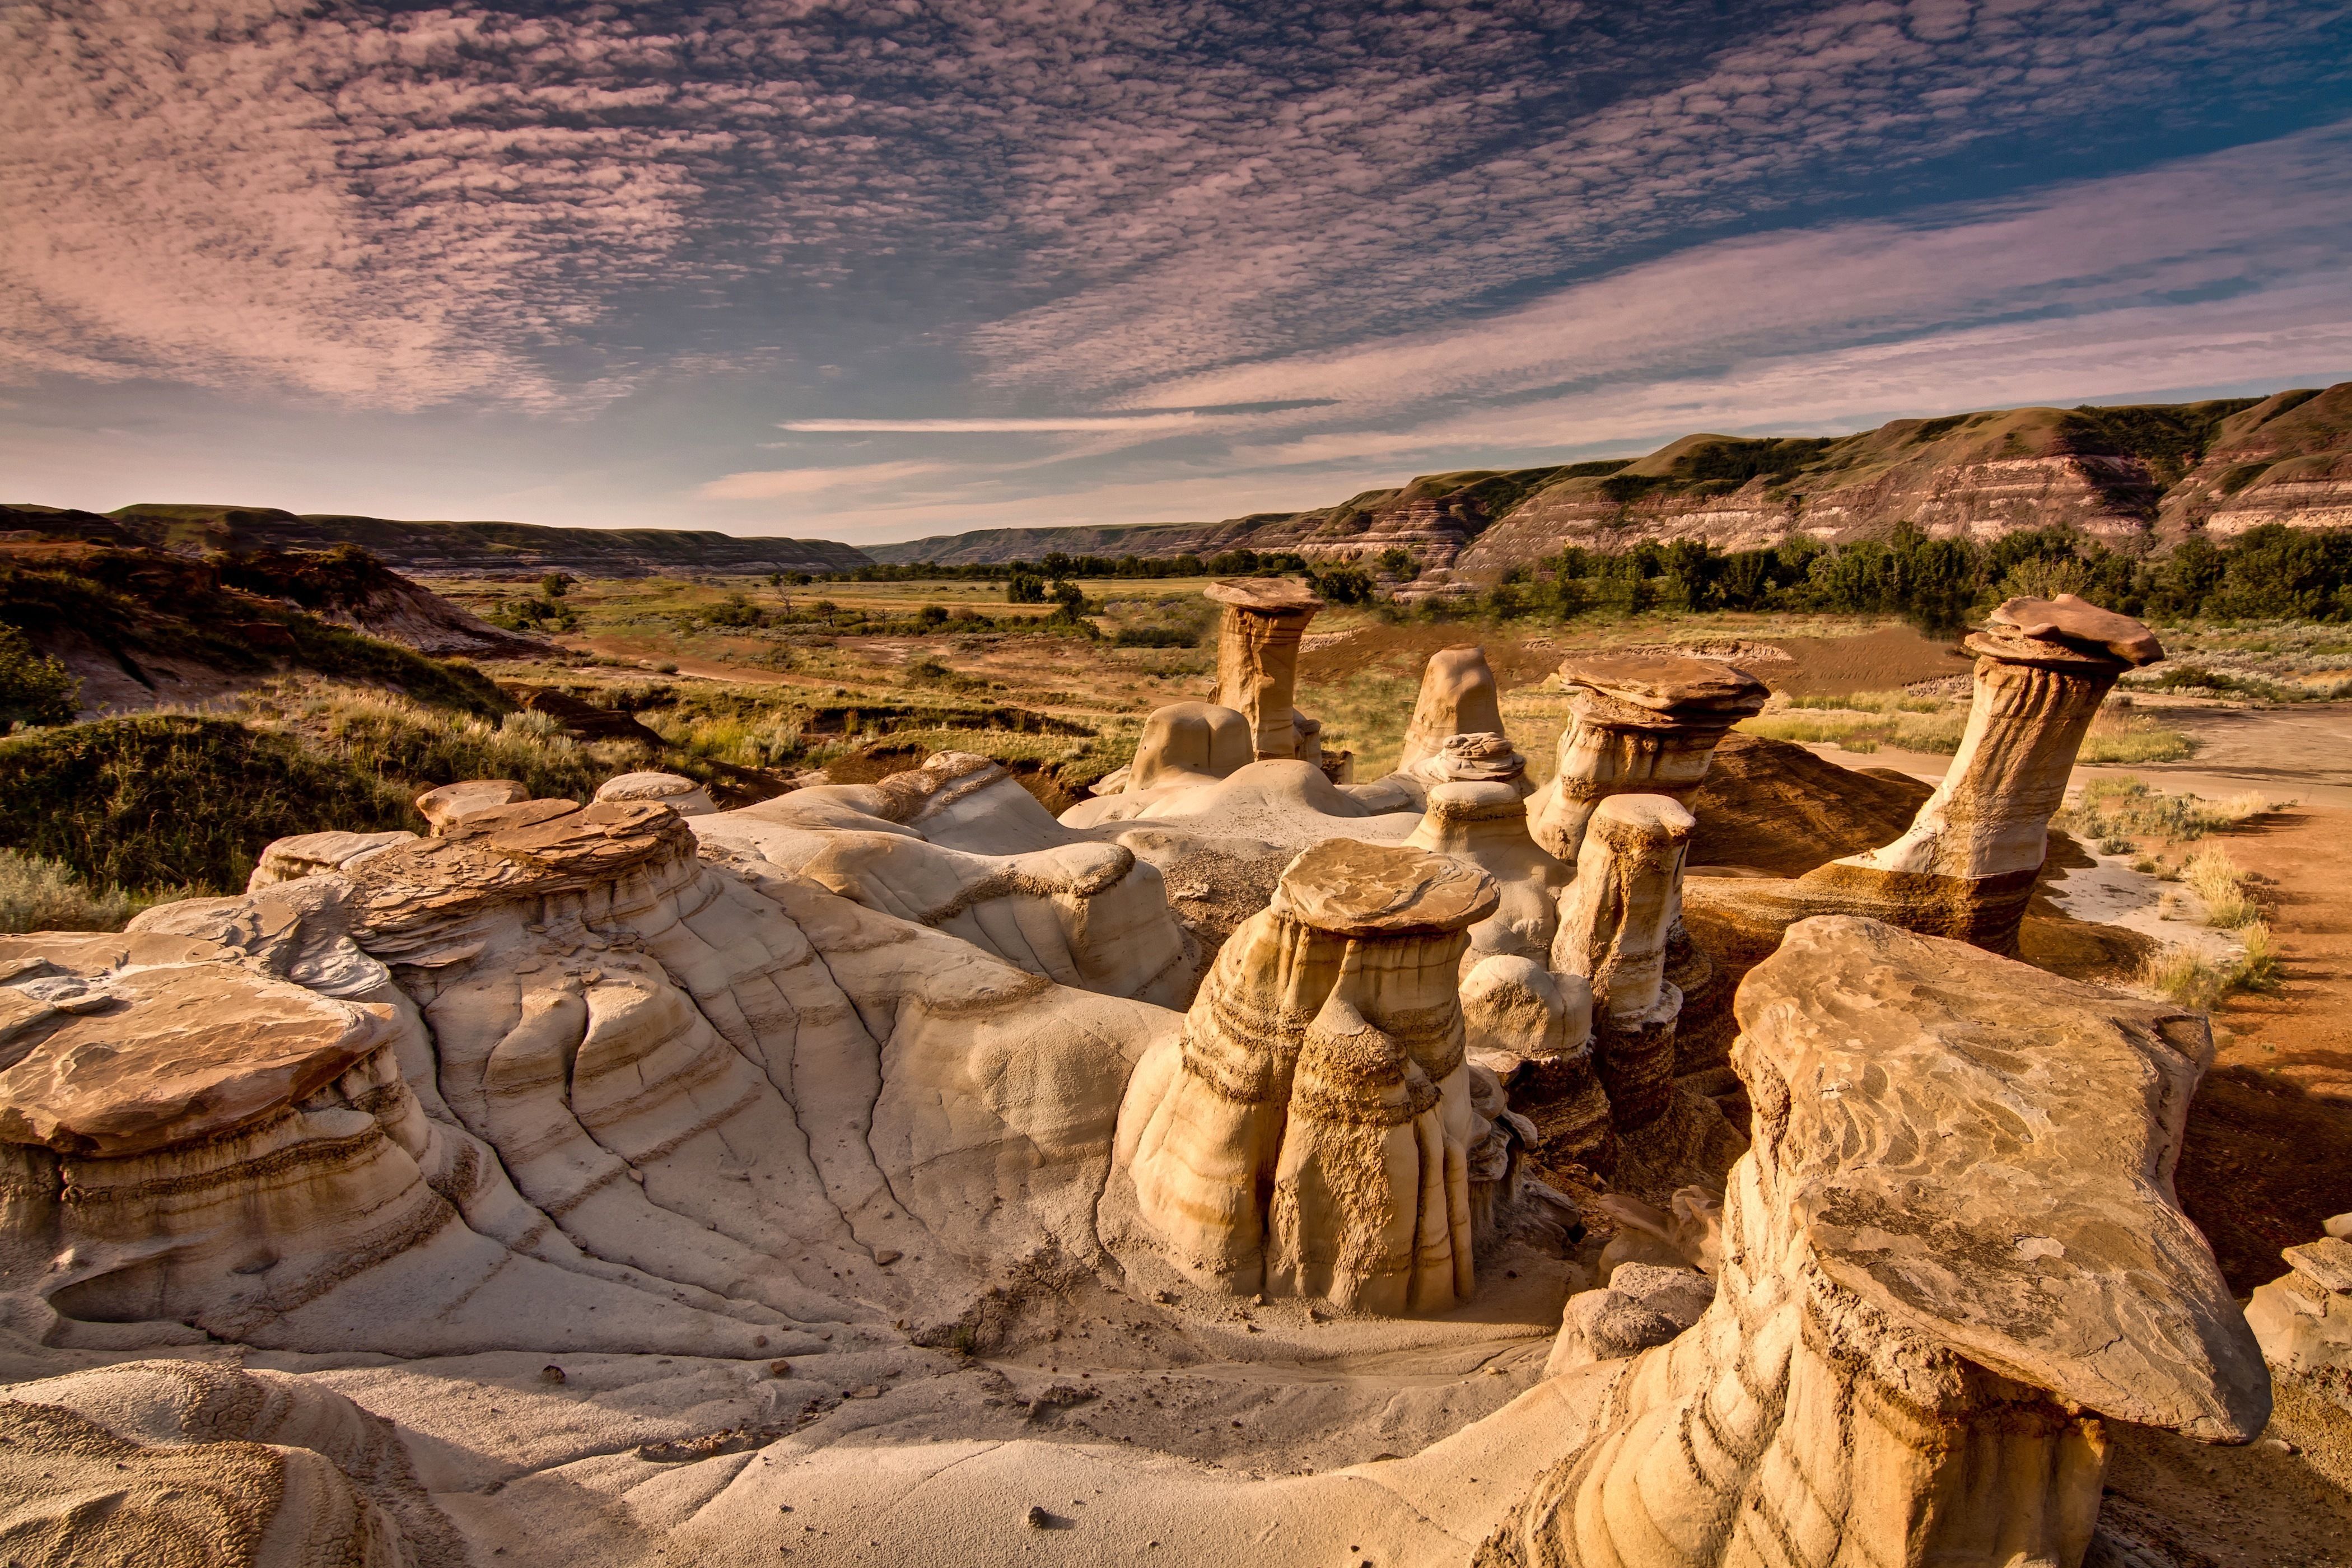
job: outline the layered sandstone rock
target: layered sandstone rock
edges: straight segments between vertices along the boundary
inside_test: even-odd
[[[1465,967],[1487,957],[1506,954],[1538,959],[1548,957],[1557,927],[1559,893],[1571,878],[1570,868],[1538,847],[1529,834],[1523,790],[1524,761],[1500,734],[1482,732],[1450,736],[1418,765],[1431,780],[1422,821],[1407,842],[1414,847],[1470,860],[1495,879],[1499,893],[1497,911],[1473,930]]]
[[[1619,794],[1659,795],[1681,800],[1703,782],[1716,744],[1734,723],[1759,710],[1769,692],[1761,682],[1733,666],[1713,659],[1645,654],[1569,659],[1559,675],[1575,692],[1570,723],[1559,738],[1555,775],[1530,801],[1530,824],[1536,842],[1562,861],[1574,862],[1589,818],[1601,799]]]
[[[1465,645],[1439,650],[1426,662],[1414,710],[1406,731],[1397,771],[1404,773],[1438,752],[1451,736],[1477,733],[1499,735],[1503,732],[1496,683],[1481,646]]]
[[[1302,726],[1294,707],[1297,659],[1305,629],[1323,602],[1300,584],[1288,579],[1229,579],[1213,583],[1203,592],[1223,608],[1219,635],[1218,703],[1241,714],[1249,728],[1256,759],[1298,759],[1320,764],[1319,726]]]
[[[160,1321],[166,1340],[186,1324],[251,1344],[435,1355],[511,1345],[741,1355],[817,1348],[793,1326],[883,1315],[981,1288],[1000,1258],[1094,1253],[1093,1215],[1129,1060],[1180,1021],[1165,1009],[1054,984],[956,937],[860,904],[771,863],[726,871],[699,858],[688,824],[659,803],[516,802],[451,818],[440,834],[241,898],[162,906],[128,936],[13,938],[12,1041],[0,1141],[0,1297],[55,1342],[113,1342],[114,1326]],[[1120,849],[1064,847],[1066,882],[1119,881],[1138,869]],[[1098,930],[1104,952],[1146,951],[1149,929]],[[1052,949],[1061,927],[1034,917],[1021,934]]]
[[[1978,657],[1969,721],[1952,766],[1906,831],[1889,844],[1829,862],[1794,880],[1710,881],[1697,891],[1710,921],[1733,928],[1733,945],[1767,946],[1790,921],[1816,913],[1858,912],[1927,933],[1954,937],[1999,952],[2011,952],[2045,853],[2050,818],[2061,804],[2081,742],[2102,700],[2123,670],[2163,657],[2156,637],[2141,624],[2063,594],[2054,600],[2012,599],[1996,610],[1988,627],[1966,639]]]
[[[1855,918],[1804,921],[1740,989],[1738,1065],[1756,1099],[1758,1142],[1732,1173],[1715,1300],[1696,1326],[1590,1389],[1599,1409],[1580,1442],[1547,1474],[1481,1553],[1482,1563],[1680,1565],[1783,1561],[1997,1564],[2080,1562],[2092,1541],[2109,1447],[2103,1416],[2173,1429],[2210,1443],[2251,1440],[2268,1419],[2270,1384],[2206,1243],[2175,1205],[2170,1181],[2190,1098],[2212,1049],[2201,1016],[2069,983],[1969,947]]]
[[[2352,1242],[2334,1234],[2283,1250],[2290,1272],[2254,1289],[2245,1313],[2268,1363],[2310,1379],[2340,1402],[2352,1396]]]
[[[1250,721],[1234,709],[1210,703],[1188,702],[1162,706],[1150,714],[1124,784],[1124,792],[1139,794],[1163,788],[1215,783],[1257,759]]]
[[[12,1560],[26,1565],[132,1561],[162,1568],[304,1568],[325,1563],[395,1568],[463,1562],[465,1544],[426,1493],[390,1422],[370,1415],[342,1396],[296,1376],[178,1361],[133,1363],[16,1384],[0,1394],[0,1533]]]
[[[1456,976],[1467,929],[1494,909],[1493,883],[1473,866],[1418,851],[1336,841],[1304,851],[1286,871],[1272,904],[1229,940],[1189,1016],[1182,1038],[1140,1061],[1121,1110],[1117,1161],[1131,1184],[1137,1215],[1162,1256],[1196,1279],[1235,1292],[1320,1296],[1346,1308],[1381,1312],[1443,1310],[1473,1292],[1470,1155],[1492,1130],[1473,1106]]]
[[[663,772],[646,771],[617,775],[599,786],[593,798],[599,802],[627,801],[654,801],[666,805],[683,816],[707,816],[719,809],[702,784],[689,777]]]
[[[1585,978],[1592,995],[1594,1064],[1608,1096],[1613,1124],[1622,1131],[1643,1127],[1664,1113],[1674,1085],[1675,1022],[1682,1007],[1682,991],[1665,979],[1668,939],[1679,918],[1684,864],[1695,819],[1676,803],[1664,795],[1618,795],[1601,800],[1582,837],[1576,876],[1564,899],[1551,960],[1556,970]]]

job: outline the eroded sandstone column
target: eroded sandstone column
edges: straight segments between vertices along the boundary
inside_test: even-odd
[[[1442,1310],[1472,1291],[1468,1152],[1488,1130],[1472,1105],[1456,974],[1470,927],[1496,908],[1493,880],[1469,863],[1406,847],[1330,840],[1302,852],[1286,870],[1272,902],[1230,937],[1190,1014],[1178,1059],[1156,1077],[1139,1067],[1118,1130],[1139,1213],[1162,1255],[1193,1279],[1234,1291],[1319,1295],[1348,1308],[1387,1312]]]
[[[1558,896],[1573,874],[1570,868],[1537,846],[1529,833],[1523,788],[1525,761],[1499,732],[1452,734],[1414,767],[1430,783],[1423,819],[1408,842],[1417,847],[1467,859],[1495,878],[1500,897],[1496,911],[1472,930],[1465,967],[1495,955],[1516,955],[1541,961],[1549,957],[1558,920]]]
[[[1703,782],[1717,742],[1732,725],[1758,711],[1770,693],[1761,682],[1735,667],[1718,660],[1668,656],[1630,655],[1570,658],[1560,667],[1560,678],[1576,689],[1572,721],[1559,741],[1556,773],[1529,804],[1535,841],[1563,862],[1575,860],[1587,820],[1600,801],[1612,795],[1641,793],[1681,798]]]
[[[2139,623],[2063,594],[2054,600],[2011,599],[1993,613],[1988,628],[1965,639],[1976,655],[1974,700],[1961,746],[1944,779],[1904,836],[1879,848],[1832,862],[1801,879],[1810,887],[1852,889],[1866,900],[1857,911],[1892,920],[1910,929],[1958,938],[2000,952],[2011,950],[2044,855],[2049,820],[2061,804],[2084,736],[2105,695],[2124,670],[2164,657],[2156,637]]]
[[[1324,603],[1301,584],[1289,579],[1230,579],[1213,583],[1203,592],[1223,608],[1219,637],[1218,704],[1239,711],[1249,725],[1256,760],[1278,758],[1319,762],[1319,743],[1314,755],[1304,755],[1294,702],[1297,650],[1306,627]]]
[[[1626,1131],[1644,1125],[1663,1114],[1672,1092],[1675,1023],[1683,1003],[1680,990],[1664,978],[1668,939],[1679,917],[1683,870],[1695,818],[1675,800],[1655,795],[1618,795],[1599,802],[1582,837],[1574,881],[1564,897],[1551,958],[1555,970],[1585,977],[1592,991],[1593,1064],[1606,1091],[1614,1126]]]
[[[1496,908],[1493,880],[1462,860],[1405,849],[1333,839],[1304,852],[1286,872],[1273,906],[1348,942],[1339,979],[1304,1038],[1274,1188],[1267,1292],[1325,1297],[1343,1308],[1388,1313],[1444,1310],[1474,1293],[1468,1151],[1486,1132],[1472,1104],[1457,977],[1470,927]]]
[[[1257,758],[1249,721],[1234,710],[1215,703],[1187,702],[1161,706],[1149,716],[1125,783],[1126,793],[1139,793],[1152,789],[1218,782]]]
[[[1803,921],[1739,989],[1738,1068],[1756,1100],[1756,1142],[1730,1174],[1714,1301],[1696,1325],[1623,1367],[1583,1442],[1563,1455],[1477,1554],[1482,1564],[1607,1563],[1643,1568],[1766,1563],[1939,1564],[1960,1568],[2081,1563],[2094,1539],[2110,1446],[2103,1417],[2168,1428],[2205,1442],[2244,1443],[2263,1429],[2272,1402],[2261,1355],[2203,1237],[2173,1202],[2171,1175],[2190,1098],[2212,1049],[2201,1016],[2077,984],[1969,947],[1848,916]]]
[[[1441,649],[1426,662],[1414,711],[1407,730],[1397,770],[1402,772],[1437,752],[1452,736],[1480,733],[1503,734],[1496,684],[1481,645],[1466,645]]]

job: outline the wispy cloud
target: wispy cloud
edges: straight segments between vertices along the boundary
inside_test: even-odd
[[[592,486],[568,437],[474,433],[476,458],[545,468],[513,488],[594,495],[625,468],[647,506],[822,527],[866,487],[895,507],[1005,508],[1090,494],[1122,510],[1228,479],[1236,510],[1287,486],[1246,469],[1375,465],[1459,439],[1487,451],[1574,445],[1656,388],[2010,327],[2289,296],[2343,255],[2347,142],[2332,132],[2147,171],[2160,143],[2193,152],[2244,141],[2265,115],[2309,124],[2352,83],[2352,14],[2335,0],[1669,0],[1622,5],[1300,4],[740,0],[572,7],[200,0],[60,0],[0,10],[0,378],[93,400],[166,383],[267,407],[432,419],[486,411],[605,431]],[[2044,186],[2066,173],[2071,194],[1954,210],[1956,197]],[[779,421],[805,467],[755,470],[761,437]]]
[[[1115,430],[1160,430],[1198,429],[1203,417],[1194,410],[1133,413],[1020,417],[905,419],[812,418],[779,422],[779,429],[807,433],[1001,434],[1044,434]]]

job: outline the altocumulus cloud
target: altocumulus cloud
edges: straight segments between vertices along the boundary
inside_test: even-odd
[[[596,6],[520,10],[227,0],[63,0],[0,11],[0,377],[74,385],[159,381],[364,412],[476,405],[596,420],[681,377],[730,378],[805,450],[798,467],[672,473],[645,458],[647,492],[837,518],[843,491],[895,494],[925,512],[1042,496],[1187,494],[1234,465],[1343,465],[1461,439],[1559,447],[1604,383],[1693,388],[1745,365],[1794,400],[1747,415],[1818,410],[1800,369],[1915,340],[1962,347],[2032,327],[2080,346],[2087,321],[2160,309],[2214,310],[2272,292],[2331,320],[2313,258],[2343,250],[2343,137],[2311,126],[2347,80],[2345,8],[2315,0],[1969,0],[1240,6],[1189,1]],[[667,433],[643,420],[612,437],[656,453]]]

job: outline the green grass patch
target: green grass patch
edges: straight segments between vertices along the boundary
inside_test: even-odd
[[[352,761],[314,755],[291,736],[265,733],[230,719],[150,713],[30,731],[0,740],[0,845],[66,866],[89,887],[141,892],[184,889],[215,893],[241,889],[264,845],[280,837],[334,828],[370,831],[418,825],[405,791]]]

